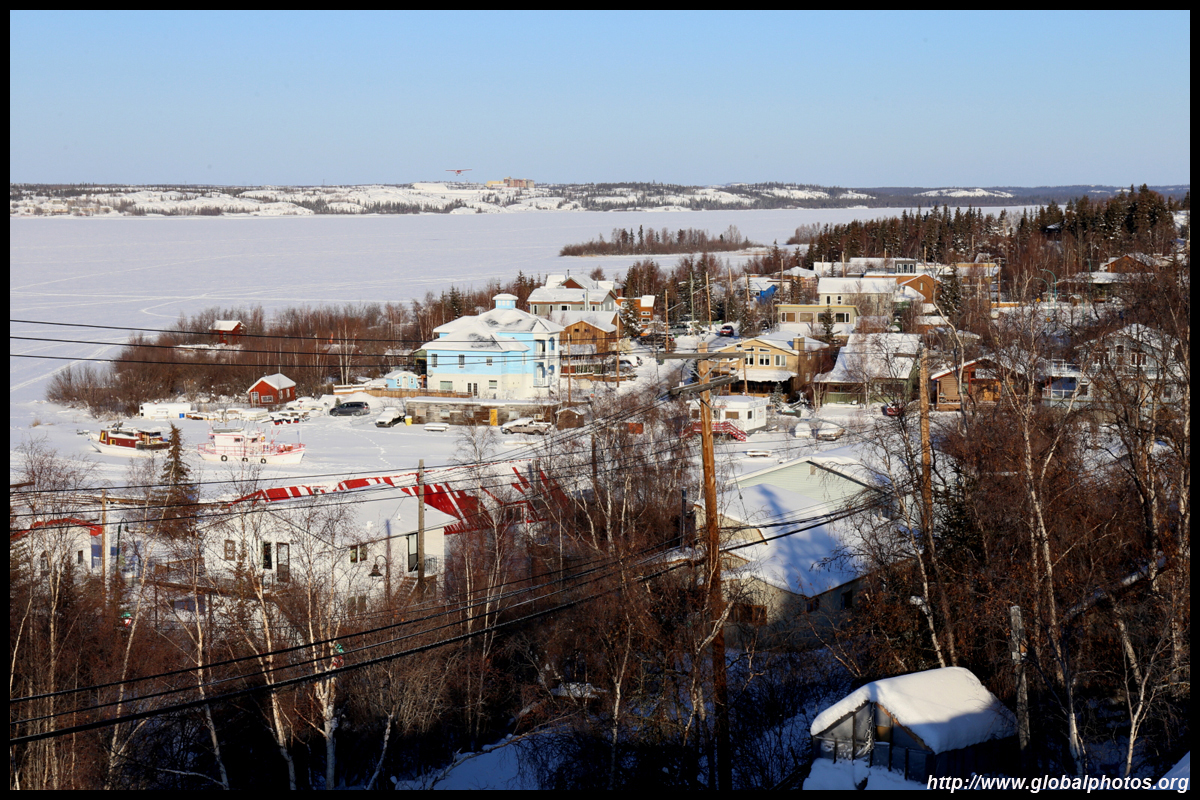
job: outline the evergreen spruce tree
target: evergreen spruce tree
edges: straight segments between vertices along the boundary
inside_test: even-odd
[[[826,344],[832,344],[834,340],[834,320],[831,308],[827,303],[827,309],[821,314],[819,319],[822,326],[822,333],[816,338]]]
[[[941,311],[952,321],[956,321],[962,307],[963,297],[961,279],[957,267],[953,265],[939,277],[939,284],[937,288],[937,296]]]
[[[166,458],[160,478],[160,486],[154,497],[158,519],[157,532],[169,538],[179,538],[190,534],[195,530],[196,503],[198,496],[197,487],[191,481],[191,471],[185,460],[180,429],[172,423],[169,438],[169,446],[166,452]]]

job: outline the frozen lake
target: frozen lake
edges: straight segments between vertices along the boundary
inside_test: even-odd
[[[636,257],[559,258],[562,245],[609,235],[614,227],[703,228],[716,235],[735,224],[749,239],[767,244],[785,241],[799,224],[843,222],[898,213],[887,209],[813,209],[803,210],[666,212],[532,212],[524,214],[282,217],[58,218],[10,219],[10,319],[163,328],[180,317],[213,306],[233,307],[261,304],[268,312],[289,306],[335,302],[401,302],[449,287],[514,278],[519,270],[531,275],[603,267],[609,277],[623,273]],[[48,375],[70,362],[10,357],[10,403],[41,398]],[[51,336],[119,343],[126,341],[126,332],[64,328],[9,323],[11,336]],[[9,352],[93,358],[116,352],[106,345],[66,345],[13,341]],[[659,262],[671,266],[677,257],[664,257]]]
[[[702,228],[716,235],[735,224],[749,239],[766,244],[785,241],[798,225],[833,223],[898,214],[890,209],[809,209],[803,210],[668,212],[539,212],[485,215],[318,216],[314,217],[28,218],[10,220],[10,319],[152,328],[165,328],[180,316],[208,308],[261,305],[269,312],[294,305],[349,302],[404,302],[447,287],[514,278],[519,270],[534,276],[603,267],[608,277],[620,276],[637,257],[561,258],[556,254],[564,244],[606,236],[616,227]],[[10,340],[10,451],[41,425],[59,426],[51,438],[68,451],[87,452],[86,442],[73,436],[73,427],[98,427],[82,413],[42,403],[47,378],[72,361],[16,357],[18,353],[74,359],[111,357],[128,337],[126,330],[85,329],[10,322],[10,335],[90,340],[97,344],[63,344]],[[356,435],[345,439],[329,430],[333,438],[305,466],[320,473],[353,467],[360,459],[341,451]],[[372,457],[395,464],[388,451],[368,444]],[[677,256],[658,259],[665,266],[673,266]],[[377,434],[365,431],[364,445]],[[447,457],[449,447],[433,447]]]

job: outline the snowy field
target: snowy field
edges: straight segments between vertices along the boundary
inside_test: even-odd
[[[511,280],[520,270],[529,276],[604,268],[607,277],[620,276],[637,257],[558,257],[561,246],[609,234],[614,227],[700,228],[716,234],[735,224],[749,239],[766,244],[785,241],[801,224],[838,223],[899,213],[888,209],[812,209],[808,210],[573,213],[559,212],[501,215],[428,215],[211,218],[207,217],[25,218],[10,220],[10,319],[158,328],[206,308],[262,305],[269,313],[290,306],[350,302],[402,302],[450,287]],[[10,340],[10,453],[33,432],[49,436],[55,448],[84,456],[89,448],[73,430],[100,427],[80,411],[55,407],[42,401],[49,376],[72,361],[17,357],[19,353],[68,358],[102,358],[116,355],[128,332],[10,322],[10,335],[90,340],[93,345]],[[423,455],[429,464],[450,462],[455,436],[378,429],[340,419],[323,419],[303,426],[310,451],[298,474],[412,468]],[[110,480],[120,484],[125,460],[93,454]],[[205,440],[206,425],[185,422],[188,444]],[[775,449],[762,433],[740,449]],[[658,367],[648,359],[646,380]],[[674,264],[676,256],[659,259],[666,267]]]

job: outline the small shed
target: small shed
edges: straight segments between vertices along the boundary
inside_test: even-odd
[[[1007,772],[1016,762],[1015,733],[1015,716],[968,670],[960,667],[946,667],[881,680],[864,685],[816,716],[810,728],[816,758],[869,760],[870,766],[881,766],[903,774],[907,779],[923,782],[930,777],[968,777],[973,773]]]
[[[412,372],[404,370],[395,370],[383,376],[385,383],[385,388],[392,390],[417,390],[421,388],[421,380],[419,376]]]
[[[587,411],[586,407],[561,408],[556,414],[556,425],[559,430],[568,429],[581,428],[586,424],[587,418]]]
[[[236,344],[241,335],[245,333],[245,325],[239,320],[215,320],[210,327],[209,332],[215,339],[217,343],[224,345],[229,345]]]
[[[296,400],[295,382],[280,373],[261,377],[248,390],[249,403],[253,406],[264,406],[280,404]]]

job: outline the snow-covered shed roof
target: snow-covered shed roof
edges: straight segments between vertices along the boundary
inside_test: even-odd
[[[233,332],[243,324],[238,320],[215,320],[210,327],[210,331],[229,332]]]
[[[884,679],[864,685],[820,713],[811,724],[810,735],[818,736],[867,703],[872,702],[885,708],[897,722],[913,734],[935,754],[1015,735],[1015,717],[969,670],[959,667],[946,667]]]

